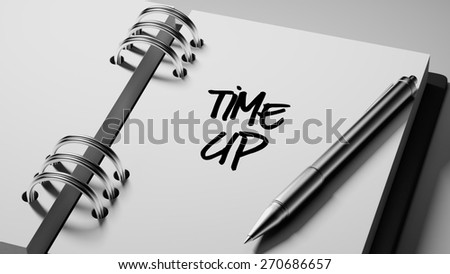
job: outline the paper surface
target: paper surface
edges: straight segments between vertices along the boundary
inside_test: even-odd
[[[389,85],[405,75],[416,75],[420,82],[426,70],[428,55],[417,53],[194,11],[190,15],[205,42],[204,48],[194,50],[196,61],[192,64],[185,64],[188,74],[184,81],[173,77],[171,59],[165,58],[131,115],[130,124],[123,129],[120,140],[113,148],[131,174],[128,184],[119,187],[120,195],[112,206],[106,201],[110,213],[101,226],[90,215],[90,206],[83,198],[49,252],[56,253],[244,253],[258,251],[258,242],[242,245],[245,237],[261,213],[277,194],[331,145],[326,139],[326,123],[334,124],[341,118],[346,118],[339,130],[342,134],[351,126]],[[71,31],[87,41],[97,41],[102,44],[67,41],[45,54],[45,46],[37,52],[48,60],[47,68],[60,57],[70,59],[64,67],[53,67],[53,72],[30,70],[10,70],[2,63],[2,72],[15,79],[2,79],[2,91],[13,88],[20,73],[36,77],[2,101],[2,114],[15,113],[16,120],[7,120],[4,128],[15,135],[2,134],[1,141],[3,148],[2,167],[11,172],[2,183],[6,199],[1,201],[1,218],[9,224],[1,229],[1,241],[25,246],[42,218],[19,198],[57,140],[68,134],[94,134],[132,73],[107,62],[141,9],[135,7],[122,12],[130,17],[127,23],[123,18],[109,30],[110,36],[73,25]],[[265,252],[284,253],[361,253],[403,130],[401,126],[336,192],[330,200],[304,225]],[[276,142],[240,159],[236,170],[230,169],[240,139],[232,146],[224,164],[220,166],[218,158],[203,160],[200,153],[209,141],[204,138],[204,122],[208,120],[210,130],[222,125],[228,136],[241,130],[240,125],[233,125],[220,119],[230,97],[225,97],[218,111],[218,119],[209,119],[217,97],[207,90],[230,90],[239,94],[238,86],[247,92],[247,104],[263,91],[266,93],[263,104],[276,103],[291,105],[273,118],[292,119],[293,125],[284,124],[284,133],[277,128],[270,131],[270,135]],[[303,137],[303,123],[313,118],[323,123],[321,127],[310,125],[309,138],[323,137],[317,144],[308,144]],[[174,118],[188,119],[190,111],[199,122],[191,132],[186,124],[179,125],[179,133],[174,128]],[[237,117],[247,128],[243,130],[264,133],[260,125],[247,126],[250,112],[239,111]],[[13,47],[12,52],[20,56],[15,59],[9,56],[7,64],[13,66],[26,61],[22,52]],[[156,144],[147,138],[161,139],[164,135],[163,124],[167,123],[167,144]],[[300,130],[301,139],[293,144],[285,144],[295,130]],[[54,197],[42,190],[39,197],[50,204]],[[27,153],[24,163],[17,166],[19,149]],[[223,141],[209,150],[207,154],[215,153],[225,146]],[[135,61],[130,53],[124,53],[125,60]],[[191,34],[183,27],[182,32],[190,41]],[[186,140],[184,144],[176,141],[175,134]],[[189,139],[189,133],[198,139],[198,144]],[[90,56],[83,62],[77,60],[82,55]],[[7,31],[14,38],[20,39],[18,34]],[[181,48],[174,44],[174,49],[181,55]],[[333,116],[327,122],[327,108]],[[30,53],[30,59],[35,61],[37,56]],[[33,85],[40,84],[40,88],[33,90]],[[73,56],[67,49],[75,51]],[[214,138],[217,133],[206,137]]]

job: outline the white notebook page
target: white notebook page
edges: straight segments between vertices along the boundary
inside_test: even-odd
[[[302,122],[313,117],[326,124],[326,109],[332,109],[333,124],[340,118],[348,118],[339,129],[342,133],[358,119],[371,104],[389,85],[404,75],[415,75],[421,80],[426,70],[428,55],[305,32],[195,11],[189,16],[196,24],[205,43],[203,48],[194,51],[197,57],[195,64],[187,64],[188,76],[182,81],[171,76],[173,68],[168,59],[161,65],[132,114],[132,119],[140,119],[144,126],[135,121],[129,125],[128,141],[124,130],[120,142],[114,146],[131,173],[130,182],[123,190],[106,223],[96,234],[95,241],[79,240],[65,232],[55,244],[55,251],[62,250],[71,243],[73,249],[82,252],[216,253],[273,252],[338,252],[361,253],[368,232],[402,132],[402,127],[358,170],[308,222],[283,240],[267,249],[259,247],[258,241],[243,246],[246,235],[264,209],[278,193],[330,146],[327,142],[324,127],[310,130],[311,139],[320,135],[325,139],[317,144],[307,144],[304,139],[292,144],[286,144],[286,138],[293,137],[293,131],[301,128]],[[208,141],[203,139],[205,121],[209,120],[217,96],[210,94],[207,90],[233,90],[236,94],[238,85],[247,92],[247,104],[262,91],[267,92],[263,103],[283,103],[291,106],[275,118],[293,119],[293,125],[286,125],[284,134],[275,129],[269,133],[277,142],[241,159],[235,171],[230,168],[237,149],[237,142],[232,146],[224,164],[220,166],[218,158],[205,160],[199,155]],[[193,125],[193,136],[200,141],[196,144],[189,140],[189,126],[180,125],[178,135],[171,121],[178,114],[181,119],[187,119],[191,111],[200,124]],[[154,144],[148,140],[149,134],[157,139],[162,139],[164,119],[167,123],[168,143]],[[237,116],[241,124],[232,126],[227,136],[240,131],[242,122],[251,115],[241,111]],[[230,99],[225,97],[219,110],[217,120],[225,129],[230,123],[220,119]],[[211,148],[208,154],[218,151],[224,147],[222,142]],[[260,124],[247,127],[259,133],[263,132]],[[184,145],[176,141],[175,133],[185,140]],[[147,120],[153,120],[153,128],[148,125]],[[191,37],[184,29],[185,37]]]

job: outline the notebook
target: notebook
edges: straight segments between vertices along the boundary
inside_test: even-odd
[[[202,47],[191,47],[196,61],[181,63],[187,73],[183,78],[174,76],[175,58],[166,55],[159,65],[111,148],[130,175],[124,183],[113,181],[120,195],[112,201],[103,198],[104,185],[97,175],[88,186],[108,210],[107,216],[101,221],[91,216],[92,203],[84,193],[48,252],[55,253],[361,253],[403,131],[402,122],[392,129],[383,142],[314,215],[303,225],[269,248],[262,248],[264,239],[246,245],[242,242],[260,214],[278,193],[319,156],[364,113],[389,85],[403,76],[415,75],[421,84],[426,77],[429,55],[197,11],[188,14],[204,43]],[[94,136],[140,63],[148,47],[148,40],[136,42],[132,47],[118,46],[127,37],[139,14],[152,5],[144,2],[104,1],[65,3],[8,2],[8,10],[1,8],[1,36],[12,42],[1,44],[1,50],[6,53],[0,66],[2,95],[1,106],[4,132],[1,136],[3,181],[2,185],[0,241],[26,247],[62,188],[60,181],[36,185],[39,207],[24,202],[21,198],[60,139],[72,135]],[[114,171],[122,171],[107,156],[100,166],[112,180]],[[57,151],[83,155],[86,145],[69,144]],[[176,38],[171,47],[178,57],[190,54]],[[169,24],[166,13],[142,16],[141,21],[157,20]],[[184,23],[180,31],[189,43],[194,37]],[[160,35],[152,28],[144,28],[144,35]],[[261,124],[263,107],[270,118]],[[76,165],[63,163],[69,173]],[[60,171],[57,162],[53,168]]]

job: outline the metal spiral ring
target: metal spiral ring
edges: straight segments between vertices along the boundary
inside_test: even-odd
[[[60,162],[68,162],[76,164],[82,166],[90,171],[95,175],[100,178],[105,187],[108,199],[113,199],[117,197],[116,190],[114,186],[105,171],[99,166],[93,163],[89,160],[79,155],[74,154],[62,153],[57,153],[46,158],[46,159],[41,169],[41,173],[44,173],[45,169],[50,165]]]
[[[117,64],[121,64],[122,60],[120,53],[123,49],[129,45],[139,42],[146,43],[154,46],[158,48],[171,57],[172,62],[175,66],[175,70],[174,75],[183,79],[186,74],[186,70],[183,67],[181,60],[173,49],[155,38],[150,36],[137,35],[130,37],[126,38],[121,44],[118,50],[114,60]]]
[[[183,35],[178,31],[169,25],[156,20],[148,20],[150,21],[139,22],[137,23],[130,29],[129,34],[130,37],[137,32],[137,31],[147,27],[155,28],[161,31],[163,31],[170,35],[180,43],[185,53],[186,59],[187,61],[192,63],[194,61],[194,57],[193,55],[189,44]]]
[[[105,145],[93,138],[88,136],[76,135],[69,135],[59,140],[54,149],[52,154],[56,154],[59,148],[69,143],[74,143],[86,145],[94,148],[101,152],[105,156],[111,160],[117,171],[119,179],[123,184],[126,181],[127,177],[124,169],[123,168],[120,160],[114,151],[109,147]]]
[[[202,39],[200,39],[197,28],[190,18],[180,11],[172,7],[163,5],[154,5],[154,6],[147,8],[141,12],[141,13],[138,17],[137,21],[140,22],[142,18],[146,16],[151,13],[161,13],[173,16],[174,17],[184,24],[190,31],[193,37],[193,40],[194,46],[199,48],[202,47],[203,43]]]
[[[79,191],[83,194],[90,200],[94,207],[94,211],[96,215],[99,219],[106,217],[107,211],[102,204],[95,192],[91,188],[84,184],[74,177],[65,173],[59,172],[46,172],[36,175],[33,180],[27,193],[27,199],[29,203],[33,202],[35,200],[35,196],[33,195],[33,191],[36,185],[40,184],[47,181],[57,181],[73,187]]]

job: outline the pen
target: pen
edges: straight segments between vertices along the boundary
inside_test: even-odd
[[[319,190],[329,176],[340,168],[346,160],[354,154],[382,125],[411,99],[413,98],[417,91],[417,78],[413,76],[406,77],[404,76],[396,83],[388,87],[386,91],[374,102],[360,119],[336,142],[318,159],[309,167],[307,168],[273,200],[269,207],[265,210],[248,235],[244,243],[254,240],[267,232],[279,224],[295,211],[302,208],[310,197]]]

